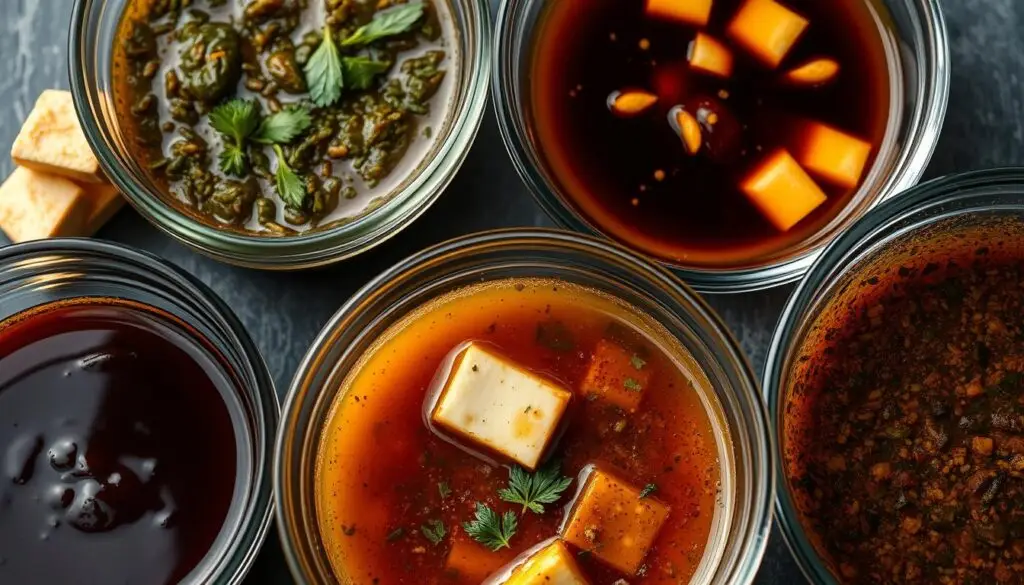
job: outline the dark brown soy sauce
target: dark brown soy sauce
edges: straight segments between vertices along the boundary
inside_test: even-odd
[[[811,25],[776,71],[754,62],[743,49],[729,42],[724,30],[743,1],[715,0],[710,22],[702,30],[727,43],[736,57],[733,75],[726,80],[689,71],[687,49],[697,30],[694,26],[646,17],[643,0],[589,0],[585,2],[552,2],[542,17],[535,42],[532,86],[533,130],[549,169],[578,209],[607,234],[654,255],[691,265],[734,266],[756,261],[808,237],[834,217],[853,197],[849,190],[832,188],[819,181],[830,199],[786,234],[769,224],[738,189],[740,178],[761,156],[796,139],[794,124],[802,117],[830,124],[873,143],[877,155],[888,113],[888,75],[882,40],[863,0],[782,0],[785,5],[806,17]],[[667,110],[680,103],[693,113],[698,104],[711,105],[720,120],[707,136],[708,144],[697,157],[687,155],[667,122]],[[781,73],[811,58],[829,56],[841,63],[840,77],[832,84],[817,88],[788,89],[777,81]],[[656,108],[638,118],[622,119],[610,113],[606,102],[610,92],[635,87],[660,95]],[[663,181],[654,178],[657,170],[665,172]]]
[[[212,356],[168,321],[130,306],[84,304],[57,307],[28,315],[0,328],[0,583],[33,584],[161,585],[180,582],[205,557],[224,524],[234,492],[237,464],[236,437],[226,400],[233,390]]]

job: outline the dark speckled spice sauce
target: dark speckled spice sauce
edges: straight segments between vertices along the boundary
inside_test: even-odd
[[[1006,254],[996,258],[986,246],[912,267],[900,267],[863,283],[861,305],[841,316],[828,333],[830,348],[807,361],[809,374],[793,391],[806,399],[793,400],[787,408],[788,478],[819,549],[829,556],[841,583],[965,584],[1021,583],[1024,572],[1024,269],[1024,260]]]
[[[178,583],[203,560],[225,522],[235,488],[237,443],[225,397],[232,391],[216,362],[178,327],[148,311],[124,304],[86,304],[60,305],[0,323],[0,582],[21,585],[71,583],[86,585],[160,585]]]

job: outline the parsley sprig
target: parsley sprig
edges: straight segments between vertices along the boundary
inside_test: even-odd
[[[277,156],[278,165],[275,174],[275,185],[279,195],[286,204],[300,210],[306,195],[305,185],[301,178],[294,172],[288,164],[280,145],[274,144],[273,148]]]
[[[340,42],[336,41],[329,25],[324,25],[322,42],[304,65],[304,72],[312,101],[319,107],[326,107],[339,100],[344,89],[367,89],[372,83],[374,77],[390,68],[391,63],[358,56],[342,56],[340,47],[354,47],[366,45],[379,39],[403,33],[409,30],[423,16],[424,6],[422,0],[417,0],[375,13],[371,21]]]
[[[223,136],[224,145],[219,158],[219,164],[222,171],[228,175],[243,176],[248,168],[248,161],[245,149],[245,142],[258,128],[260,122],[259,103],[251,100],[234,99],[218,106],[211,111],[209,117],[209,122],[212,127]]]
[[[421,526],[420,531],[422,535],[434,545],[439,544],[444,538],[447,532],[444,523],[440,520],[431,520]]]
[[[504,501],[522,505],[524,514],[528,509],[537,514],[544,514],[544,505],[556,502],[565,490],[572,483],[572,478],[561,475],[560,464],[553,461],[533,474],[529,474],[519,466],[511,466],[509,473],[509,487],[499,490],[499,497]]]
[[[266,117],[262,117],[260,104],[254,100],[233,99],[214,108],[209,115],[209,122],[212,128],[223,136],[223,148],[219,158],[220,170],[226,174],[240,177],[244,175],[250,166],[246,149],[247,142],[252,141],[264,144],[288,144],[312,125],[309,111],[300,106],[290,106]]]
[[[474,521],[463,523],[463,528],[469,536],[484,546],[494,551],[510,547],[510,541],[517,529],[518,520],[516,514],[510,510],[500,516],[486,504],[477,501]]]

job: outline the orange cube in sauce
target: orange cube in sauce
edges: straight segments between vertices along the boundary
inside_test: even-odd
[[[581,393],[586,397],[593,396],[605,400],[630,412],[635,412],[639,406],[650,379],[651,372],[642,358],[613,341],[601,339],[595,348],[589,365],[580,387]]]
[[[561,533],[564,540],[583,550],[588,551],[603,562],[631,576],[637,573],[663,525],[669,517],[670,507],[651,496],[643,497],[641,489],[622,480],[610,473],[595,467],[586,474],[585,483],[562,527]]]
[[[832,184],[851,189],[858,186],[872,149],[871,144],[825,124],[814,122],[807,125],[801,137],[801,143],[795,154],[799,163],[811,173]]]
[[[696,26],[704,26],[708,22],[714,0],[647,0],[645,8],[646,13],[651,17],[668,19]]]
[[[741,190],[769,221],[781,231],[787,231],[827,200],[822,190],[786,150],[780,148],[763,160],[741,183]]]
[[[733,70],[733,56],[731,50],[718,39],[699,31],[690,46],[688,55],[690,66],[695,70],[722,77],[730,77]]]
[[[779,65],[809,25],[807,19],[774,0],[747,0],[734,16],[727,29],[728,36],[761,62],[773,68]]]

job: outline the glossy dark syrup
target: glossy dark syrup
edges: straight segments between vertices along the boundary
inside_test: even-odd
[[[145,311],[122,305],[84,305],[57,306],[0,326],[0,583],[24,585],[41,584],[163,585],[179,582],[202,561],[225,523],[235,489],[237,470],[236,436],[226,401],[232,390],[214,359],[178,327]]]

